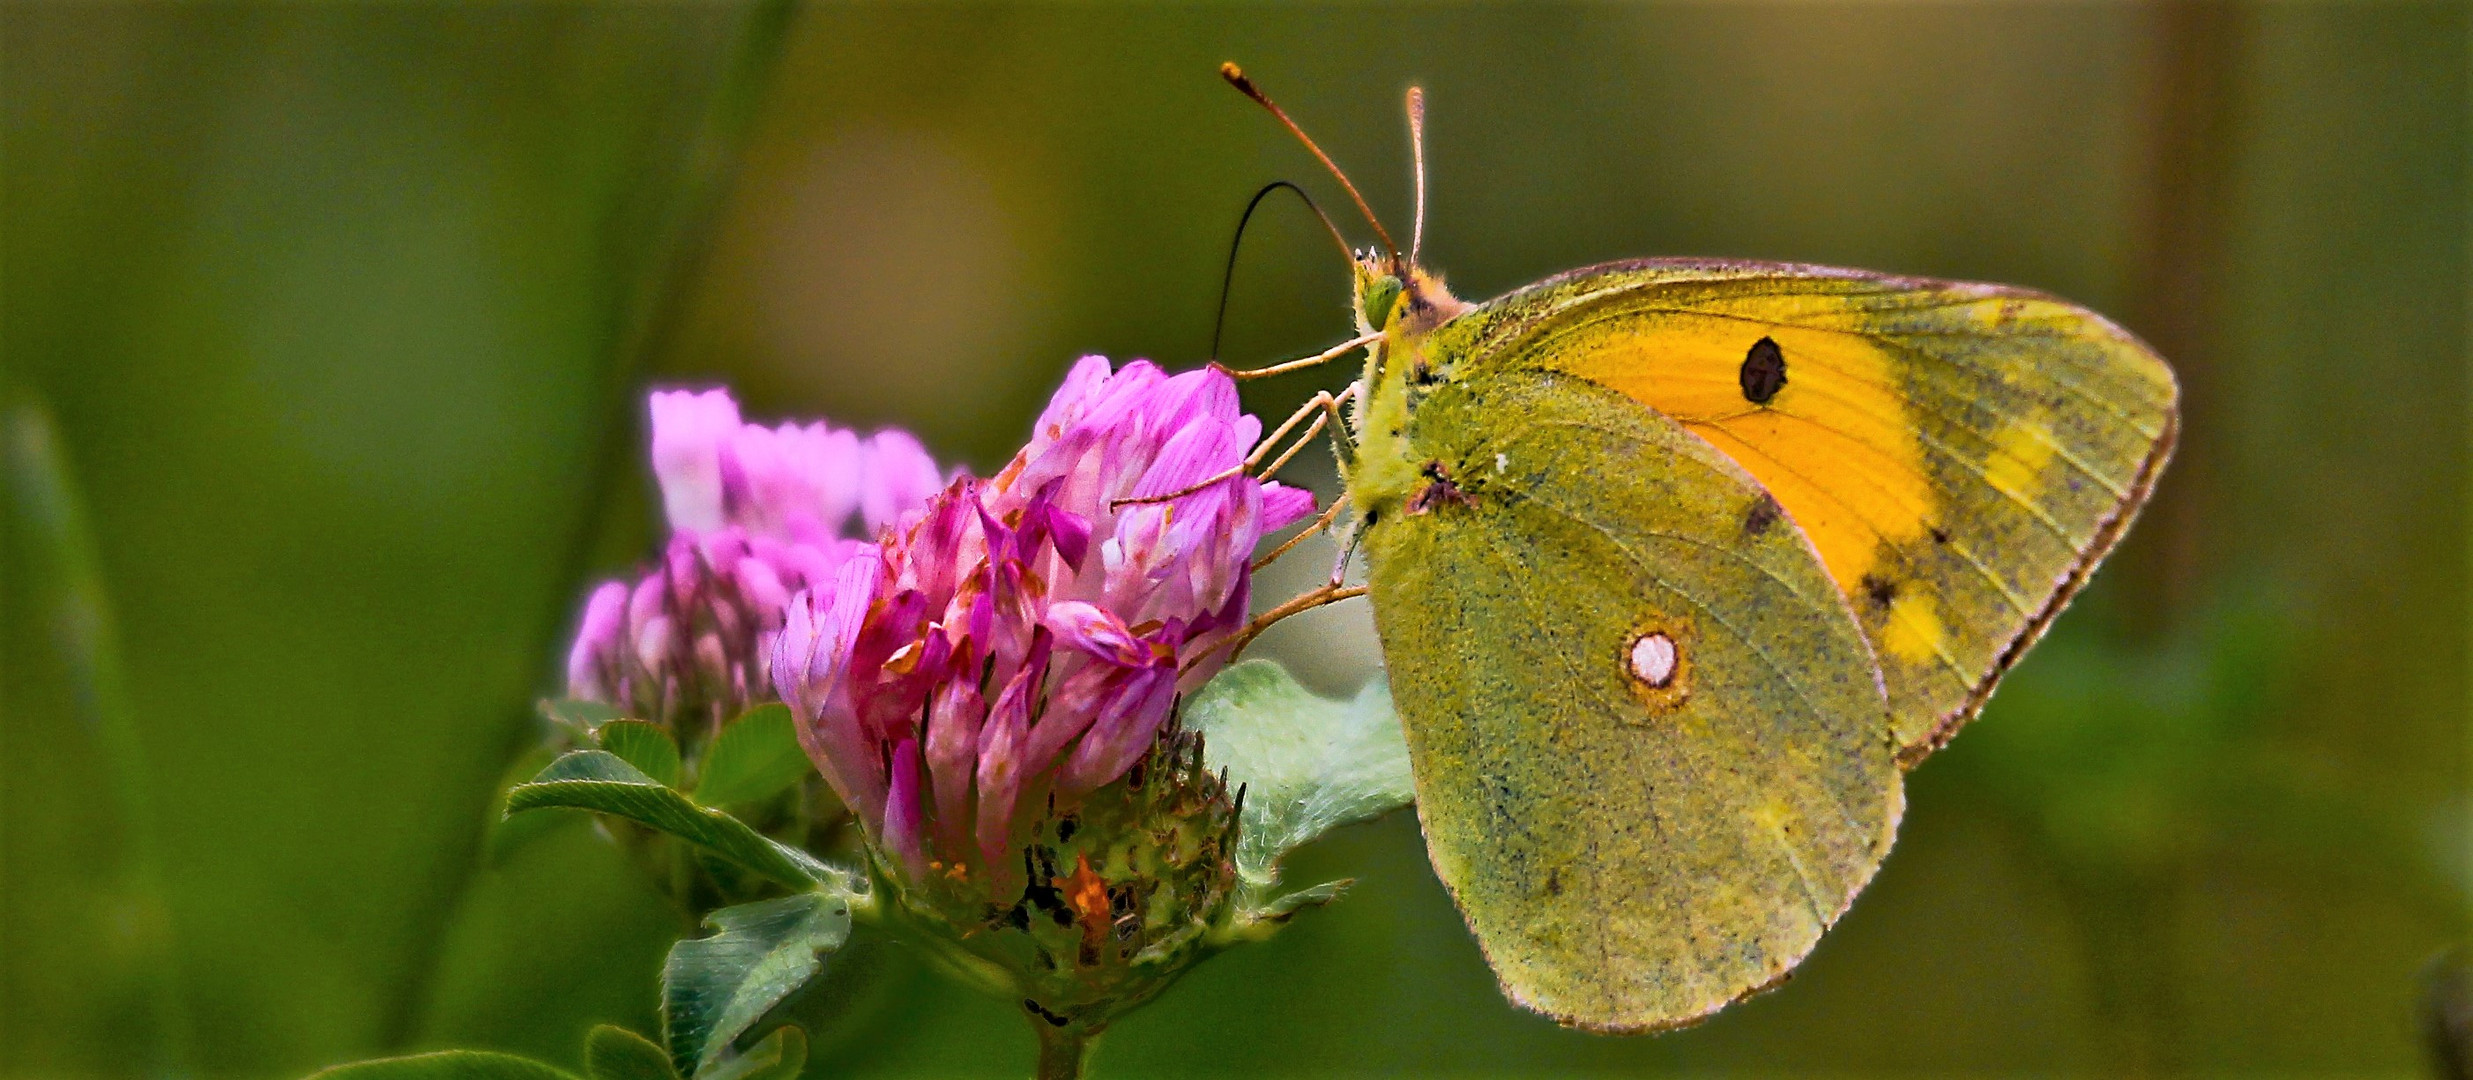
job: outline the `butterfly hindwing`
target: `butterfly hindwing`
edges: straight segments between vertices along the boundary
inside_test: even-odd
[[[1427,480],[1369,524],[1364,538],[1377,623],[1410,750],[1429,851],[1510,995],[1575,1026],[1631,1032],[1687,1024],[1784,976],[1848,904],[1888,852],[1902,801],[1884,699],[1864,637],[1810,544],[1794,529],[1760,522],[1777,509],[1758,482],[1686,429],[1601,386],[1551,371],[1506,370],[1444,384],[1422,398],[1404,434]]]
[[[1514,370],[1565,371],[1612,389],[1671,418],[1735,460],[1777,499],[1787,518],[1812,541],[1876,650],[1904,756],[1911,761],[1941,744],[1980,707],[1996,679],[2043,628],[2127,527],[2169,453],[2176,425],[2176,388],[2170,370],[2139,341],[2088,310],[2024,290],[1792,265],[1653,260],[1574,271],[1485,304],[1440,328],[1426,346],[1443,377],[1465,379]]]

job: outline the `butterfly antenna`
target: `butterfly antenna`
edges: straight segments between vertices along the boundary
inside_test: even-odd
[[[1278,106],[1265,95],[1234,62],[1222,64],[1221,75],[1226,81],[1267,110],[1307,147],[1341,184],[1379,237],[1386,252],[1395,264],[1400,260],[1397,246],[1356,187],[1329,156]]]
[[[1410,128],[1415,197],[1411,247],[1409,259],[1412,266],[1419,263],[1426,208],[1426,177],[1424,143],[1424,99],[1421,89],[1413,86],[1407,91],[1406,102]]]
[[[1217,361],[1232,284],[1242,238],[1252,215],[1265,199],[1282,188],[1295,194],[1324,226],[1345,259],[1353,263],[1354,257],[1345,238],[1329,215],[1320,208],[1306,191],[1292,182],[1281,180],[1267,184],[1255,193],[1242,214],[1231,243],[1223,274],[1223,280],[1213,327],[1209,357],[1213,361]]]

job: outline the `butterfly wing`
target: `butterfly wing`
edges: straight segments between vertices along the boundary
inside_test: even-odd
[[[2037,292],[1796,265],[1652,260],[1575,271],[1490,302],[1442,328],[1429,347],[1449,378],[1515,368],[1567,372],[1611,388],[1672,418],[1728,455],[1760,482],[1815,545],[1877,651],[1904,757],[1911,761],[1938,747],[1979,710],[1996,680],[2041,632],[2126,529],[2168,457],[2176,427],[2177,388],[2169,368],[2139,341],[2096,314]]]
[[[1687,1024],[1778,980],[1807,953],[1886,856],[1901,807],[1901,776],[1874,664],[1853,616],[1808,542],[1791,528],[1744,526],[1775,505],[1742,469],[1680,426],[1603,387],[1560,373],[1512,370],[1441,386],[1422,398],[1406,442],[1437,480],[1369,523],[1364,540],[1376,619],[1408,744],[1431,857],[1512,998],[1571,1025],[1633,1032]]]

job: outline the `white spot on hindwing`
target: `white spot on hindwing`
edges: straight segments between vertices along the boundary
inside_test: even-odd
[[[1692,619],[1667,612],[1656,612],[1632,624],[1630,632],[1620,640],[1619,651],[1612,657],[1633,697],[1645,708],[1641,713],[1621,713],[1629,722],[1647,724],[1678,713],[1692,697],[1695,679],[1697,629]]]
[[[1636,638],[1628,651],[1631,674],[1638,681],[1651,689],[1664,689],[1672,685],[1677,671],[1680,655],[1675,641],[1664,632],[1652,632]]]
[[[1499,474],[1503,472],[1507,469],[1508,463],[1507,455],[1499,452],[1494,455],[1494,460],[1495,472]]]

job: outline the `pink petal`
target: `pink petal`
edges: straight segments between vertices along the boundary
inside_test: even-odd
[[[1113,614],[1084,601],[1062,601],[1049,606],[1042,624],[1055,633],[1058,643],[1122,666],[1145,664],[1149,657],[1145,643],[1135,635]]]
[[[655,391],[649,398],[652,463],[662,491],[666,516],[674,529],[711,529],[724,524],[720,447],[736,434],[741,424],[737,405],[726,389],[704,391]]]
[[[1105,356],[1089,355],[1081,358],[1071,369],[1034,426],[1030,447],[1040,448],[1043,440],[1052,441],[1079,419],[1095,391],[1110,378],[1112,363]]]
[[[1121,777],[1147,750],[1173,704],[1177,685],[1173,667],[1164,667],[1141,673],[1118,688],[1104,705],[1089,730],[1060,770],[1057,783],[1060,795],[1079,796]]]
[[[1260,530],[1265,533],[1273,532],[1314,516],[1317,511],[1315,497],[1310,490],[1270,482],[1261,485],[1263,503],[1261,511]]]
[[[568,663],[569,695],[578,698],[607,701],[616,692],[608,673],[608,668],[624,636],[629,588],[624,582],[610,581],[599,586],[591,595],[581,618]]]
[[[1066,676],[1052,694],[1036,725],[1030,728],[1027,743],[1021,755],[1024,772],[1031,774],[1041,772],[1054,763],[1066,747],[1088,729],[1108,695],[1128,678],[1127,669],[1109,664],[1085,661],[1079,669]]]
[[[1024,772],[1022,749],[1028,737],[1027,731],[1034,690],[1044,672],[1027,667],[1004,689],[981,731],[976,778],[978,805],[976,831],[981,853],[991,867],[1005,865],[1004,854],[1009,845],[1015,809]]]
[[[912,881],[925,881],[924,824],[919,788],[920,749],[916,739],[903,739],[895,749],[891,758],[891,774],[880,834],[882,847],[897,858]]]
[[[929,710],[926,753],[935,800],[934,811],[936,838],[949,858],[958,857],[972,831],[969,802],[977,763],[980,732],[988,710],[982,696],[971,683],[959,680],[944,687]]]
[[[923,507],[929,497],[945,486],[937,465],[916,438],[896,428],[879,432],[865,447],[864,470],[860,477],[859,505],[867,532],[872,535],[894,524],[903,513]]]

